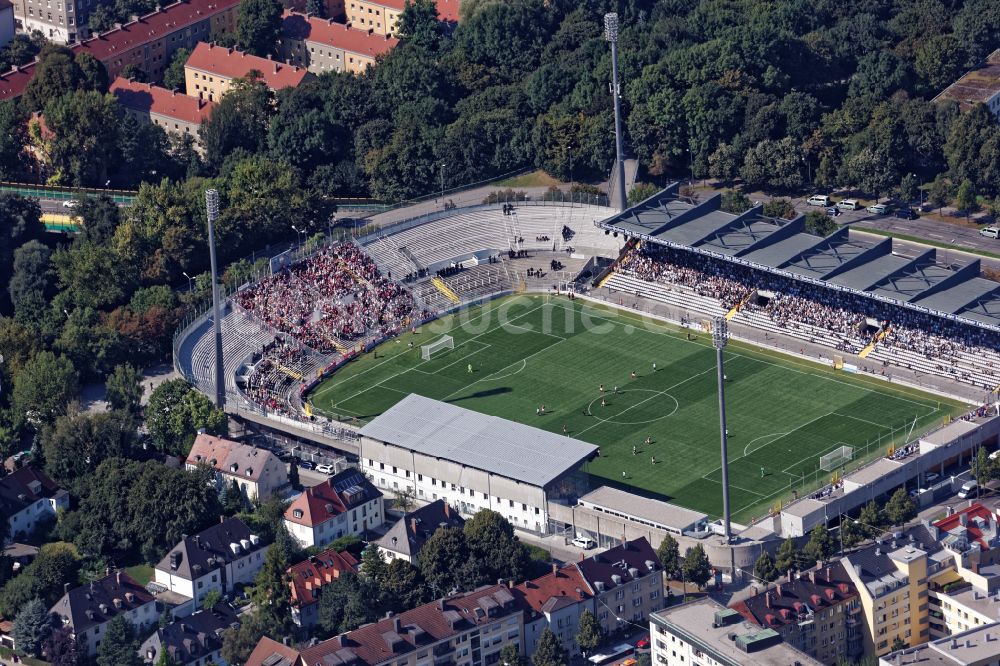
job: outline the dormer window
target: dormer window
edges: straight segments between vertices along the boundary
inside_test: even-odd
[[[296,518],[301,519],[304,515],[302,510],[300,509],[297,509],[293,510],[293,516]]]

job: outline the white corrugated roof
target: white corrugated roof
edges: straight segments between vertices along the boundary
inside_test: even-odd
[[[427,455],[447,460],[540,487],[544,486],[576,467],[597,451],[595,446],[578,440],[496,417],[483,414],[411,393],[405,398],[362,428],[360,432],[362,436]]]

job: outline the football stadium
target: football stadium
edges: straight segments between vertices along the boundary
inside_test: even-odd
[[[600,450],[582,470],[597,485],[624,487],[717,517],[721,512],[720,429],[713,322],[724,317],[730,334],[724,354],[731,494],[734,519],[749,522],[784,500],[813,491],[869,459],[889,455],[924,432],[961,415],[995,408],[1000,360],[1000,285],[982,276],[978,260],[958,252],[942,258],[933,248],[907,246],[844,228],[826,238],[808,234],[801,216],[792,220],[768,218],[758,206],[738,216],[720,211],[718,195],[701,201],[682,196],[675,185],[621,213],[599,205],[544,202],[493,203],[439,212],[381,227],[361,237],[313,244],[272,259],[270,274],[227,295],[222,311],[223,378],[229,409],[257,415],[290,432],[350,435],[412,393],[588,442]],[[213,323],[207,313],[186,324],[174,343],[178,369],[206,394],[215,392]]]

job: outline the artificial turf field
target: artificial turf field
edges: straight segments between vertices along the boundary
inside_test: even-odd
[[[497,300],[450,315],[384,344],[344,366],[310,393],[309,400],[317,411],[368,421],[411,392],[555,432],[561,432],[599,446],[602,455],[588,464],[587,472],[615,485],[628,485],[713,516],[721,515],[719,432],[715,354],[709,334],[692,332],[594,303],[544,295],[520,295]],[[819,469],[818,457],[845,445],[855,447],[855,459],[869,451],[884,451],[892,441],[912,431],[915,435],[963,409],[961,404],[731,341],[725,352],[726,387],[732,511],[736,521],[762,514],[781,497],[830,477]],[[456,346],[422,361],[419,347],[446,334],[453,336]],[[545,415],[535,414],[540,404],[545,406]]]

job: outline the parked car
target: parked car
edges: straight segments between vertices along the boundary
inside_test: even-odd
[[[335,472],[332,466],[327,464],[320,464],[315,467],[317,472],[329,475],[331,475]]]
[[[958,494],[959,499],[966,499],[975,495],[978,488],[978,482],[974,480],[970,480],[962,485]]]
[[[885,215],[889,213],[891,208],[886,204],[875,204],[866,208],[867,211],[874,214],[879,215]]]
[[[939,473],[934,472],[930,472],[925,475],[925,483],[930,484],[936,482],[940,477]]]
[[[72,210],[78,206],[79,202],[76,200],[68,200],[63,202],[62,206],[67,209]]]
[[[577,547],[587,550],[591,549],[596,547],[596,543],[592,538],[582,536],[578,536],[572,540],[572,544]]]
[[[299,467],[303,469],[311,470],[315,468],[315,464],[308,460],[303,460],[298,463]]]
[[[645,637],[638,640],[635,645],[636,649],[642,651],[650,649],[650,641],[648,637]]]
[[[830,206],[831,202],[830,197],[826,195],[812,195],[806,202],[808,205],[825,207]]]
[[[989,238],[995,239],[1000,238],[1000,227],[994,226],[989,226],[981,229],[979,233],[983,236]]]
[[[911,220],[918,219],[919,215],[916,211],[909,207],[905,207],[899,209],[895,211],[895,217],[907,220]]]
[[[828,216],[835,217],[840,216],[841,212],[836,206],[826,207],[825,211]]]
[[[841,210],[849,211],[858,210],[861,208],[861,204],[855,199],[844,199],[836,204],[836,207]]]

